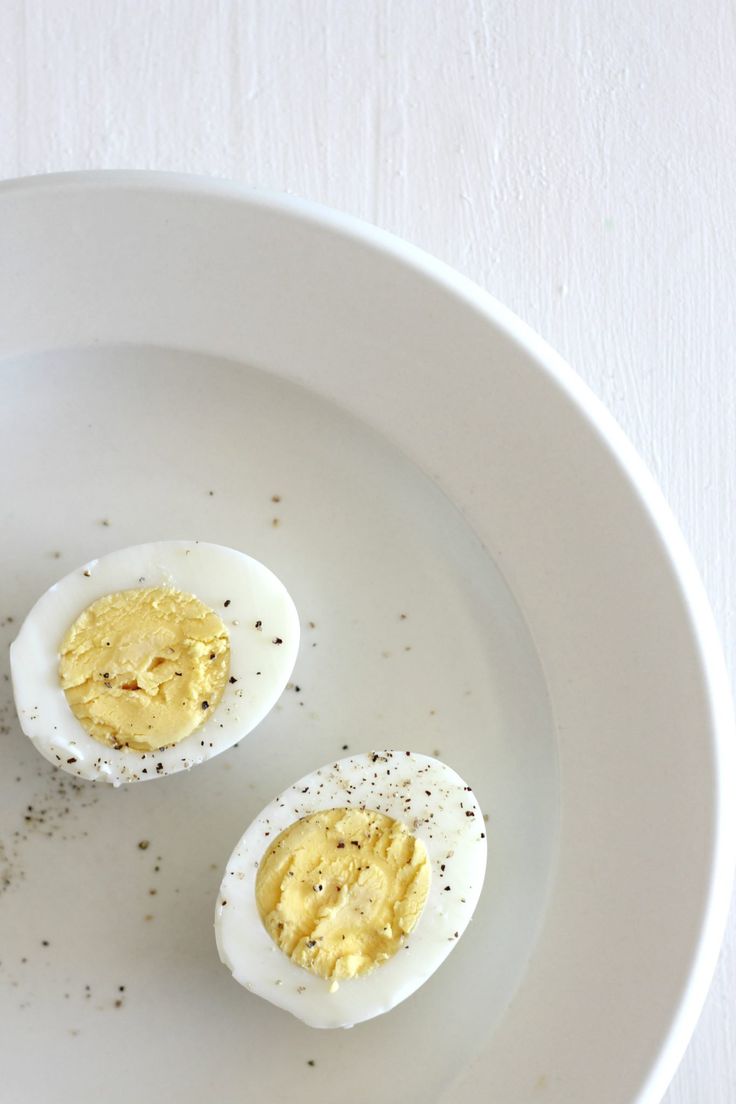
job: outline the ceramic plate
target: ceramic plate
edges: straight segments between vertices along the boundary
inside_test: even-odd
[[[38,594],[79,563],[127,544],[174,538],[200,539],[241,548],[269,565],[287,583],[300,611],[304,635],[293,682],[267,720],[236,748],[190,773],[117,790],[74,781],[44,762],[18,730],[6,675],[0,705],[3,753],[0,996],[4,1029],[3,1100],[17,1102],[293,1101],[460,1100],[469,1093],[505,1104],[658,1101],[693,1029],[717,955],[729,892],[734,832],[722,795],[731,764],[732,712],[722,657],[701,583],[661,496],[618,429],[571,371],[526,327],[476,287],[406,244],[353,220],[302,202],[186,177],[110,173],[10,182],[0,190],[1,584],[3,651]],[[238,987],[217,960],[211,921],[221,870],[243,828],[270,797],[315,766],[344,754],[395,745],[440,756],[471,782],[488,820],[489,868],[476,919],[447,962],[417,994],[391,1013],[346,1032],[314,1031]]]

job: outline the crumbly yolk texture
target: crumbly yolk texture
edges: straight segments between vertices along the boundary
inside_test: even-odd
[[[276,943],[295,963],[326,979],[337,981],[362,976],[393,956],[420,919],[430,886],[430,866],[425,846],[401,823],[375,810],[336,808],[315,813],[294,823],[278,836],[261,860],[256,881],[256,900],[263,924]]]
[[[196,730],[219,704],[229,675],[230,647],[228,631],[219,616],[196,597],[172,588],[153,587],[116,592],[102,597],[85,609],[66,633],[60,648],[59,678],[71,710],[91,736],[106,746],[152,752],[176,744]]]

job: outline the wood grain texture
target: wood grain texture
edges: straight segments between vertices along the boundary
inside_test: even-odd
[[[733,351],[736,346],[736,8],[733,0],[614,0],[441,0],[240,0],[5,0],[0,7],[0,177],[79,168],[153,168],[210,173],[304,195],[359,215],[412,240],[472,277],[525,318],[560,350],[612,410],[660,480],[699,562],[732,665],[736,655],[733,566],[736,556],[736,377]],[[668,1104],[732,1104],[736,1096],[736,921],[732,924],[712,991],[695,1038],[666,1098]]]

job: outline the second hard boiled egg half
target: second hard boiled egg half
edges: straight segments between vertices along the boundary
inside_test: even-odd
[[[227,864],[216,907],[215,930],[220,958],[241,985],[316,1028],[347,1027],[386,1012],[412,994],[441,964],[459,940],[473,915],[484,880],[487,849],[483,816],[470,787],[445,763],[416,753],[390,750],[365,753],[329,763],[297,781],[268,805],[248,827]]]

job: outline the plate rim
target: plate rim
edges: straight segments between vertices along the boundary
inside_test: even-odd
[[[699,666],[698,674],[708,703],[708,725],[703,737],[709,741],[714,763],[713,836],[708,889],[694,953],[683,989],[669,1019],[669,1029],[635,1100],[639,1104],[660,1100],[673,1076],[694,1031],[714,973],[727,922],[736,856],[736,809],[728,803],[727,785],[736,768],[736,723],[729,675],[715,618],[695,560],[659,485],[612,414],[566,361],[524,321],[475,282],[417,246],[358,217],[285,192],[255,188],[233,180],[189,173],[140,170],[100,170],[66,172],[16,178],[0,182],[0,201],[21,192],[61,189],[121,189],[202,195],[287,213],[384,253],[429,279],[469,306],[526,353],[535,366],[558,389],[594,431],[598,442],[616,462],[622,475],[650,519],[677,582]]]

